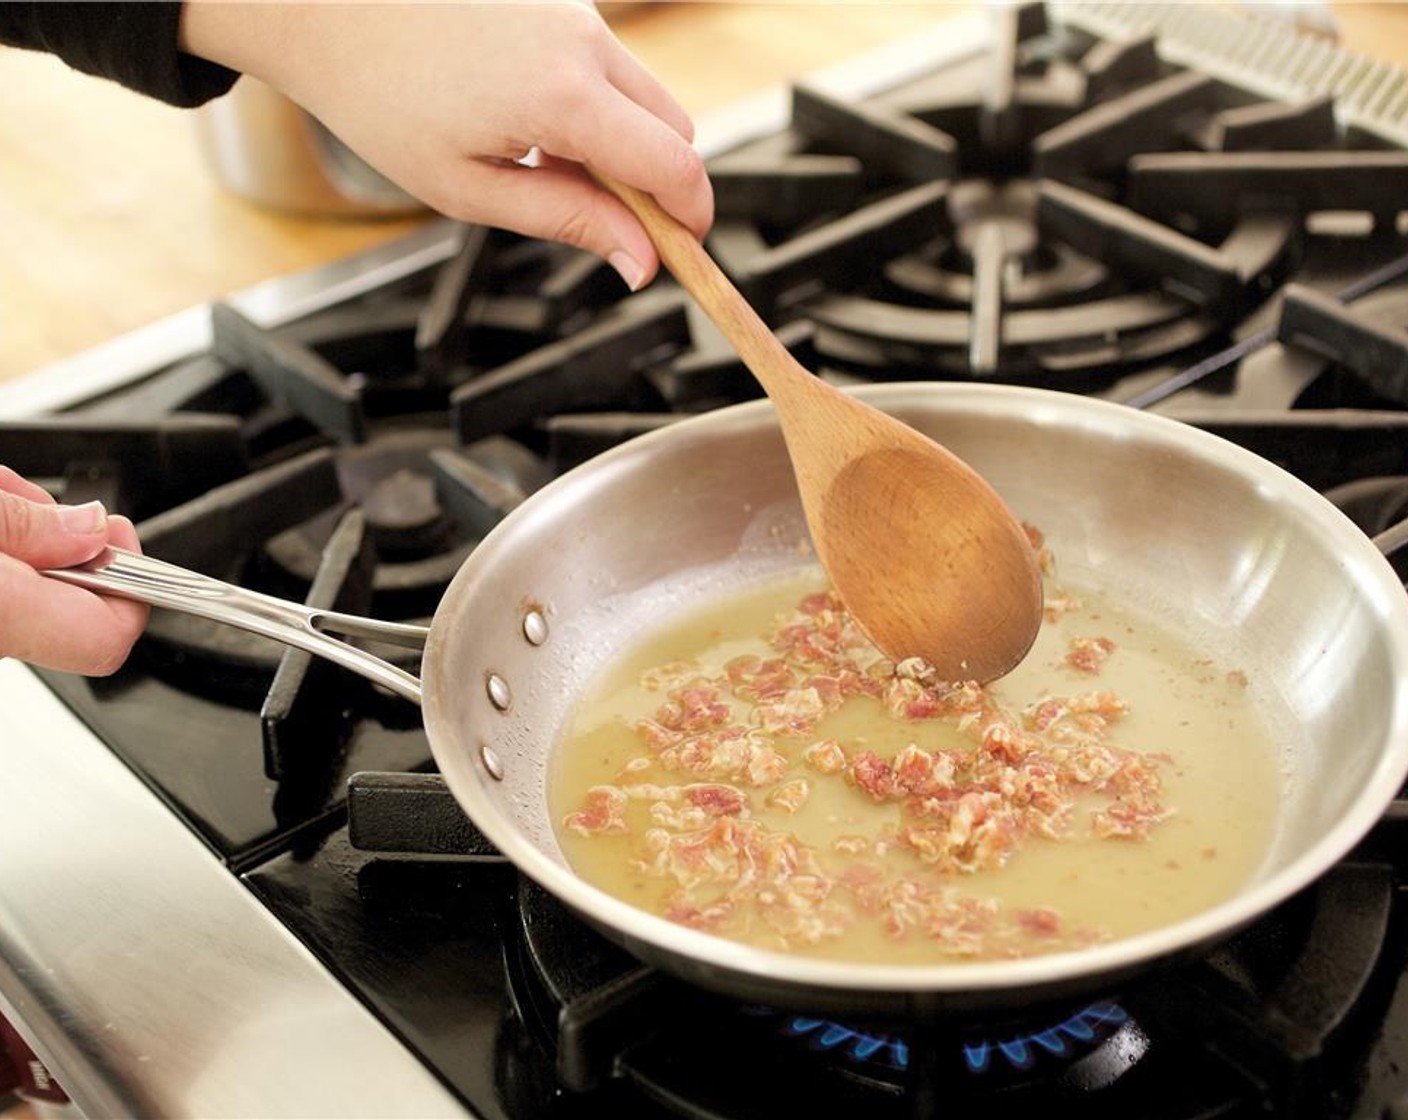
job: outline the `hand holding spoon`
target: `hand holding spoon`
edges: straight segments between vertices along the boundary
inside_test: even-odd
[[[1009,672],[1029,651],[1042,619],[1042,585],[1034,551],[1024,530],[993,489],[964,462],[920,432],[814,377],[791,356],[695,237],[645,193],[593,171],[594,175],[642,221],[666,267],[716,324],[763,387],[775,407],[797,480],[807,522],[820,560],[842,601],[877,647],[893,660],[920,656],[945,680],[987,683]]]

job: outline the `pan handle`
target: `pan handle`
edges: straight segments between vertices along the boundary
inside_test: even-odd
[[[1408,580],[1408,519],[1405,519],[1379,533],[1372,538],[1372,542],[1389,561],[1400,579]]]
[[[423,649],[429,633],[428,627],[380,621],[311,607],[253,591],[144,555],[112,547],[80,567],[44,570],[44,576],[102,594],[119,596],[231,625],[328,659],[419,705],[422,693],[420,679],[408,672],[348,643],[342,638],[364,638],[407,648]]]

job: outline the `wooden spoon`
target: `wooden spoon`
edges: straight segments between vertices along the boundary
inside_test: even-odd
[[[597,180],[626,204],[644,224],[665,265],[734,346],[775,407],[797,479],[805,515],[819,558],[841,600],[875,645],[893,661],[920,656],[945,680],[987,682],[1008,673],[1029,651],[1042,619],[1043,593],[1035,552],[1026,533],[994,490],[964,462],[920,432],[816,378],[792,357],[694,236],[645,193],[594,171]]]

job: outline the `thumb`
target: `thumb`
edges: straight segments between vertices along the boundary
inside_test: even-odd
[[[7,492],[0,492],[0,551],[36,568],[71,566],[92,558],[107,544],[107,514],[102,504],[96,501],[77,506],[69,506],[41,503]]]

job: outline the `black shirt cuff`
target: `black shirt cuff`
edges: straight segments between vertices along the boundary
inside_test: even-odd
[[[164,0],[140,2],[56,2],[52,0],[0,1],[0,43],[52,53],[76,70],[113,80],[141,93],[178,107],[195,107],[227,92],[241,75],[232,70],[181,52],[178,43],[181,3]]]

